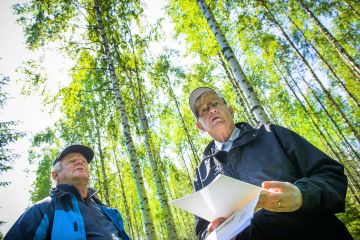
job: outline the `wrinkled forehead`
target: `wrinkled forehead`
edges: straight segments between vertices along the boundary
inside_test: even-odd
[[[215,100],[219,100],[224,101],[222,97],[218,94],[213,92],[207,92],[203,94],[195,101],[196,112],[197,111],[199,107],[205,104],[207,104]]]

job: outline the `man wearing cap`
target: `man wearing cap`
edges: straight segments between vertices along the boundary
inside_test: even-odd
[[[347,180],[343,170],[343,166],[322,152],[300,136],[288,129],[275,125],[264,125],[256,129],[245,123],[233,123],[234,111],[219,94],[209,87],[201,87],[196,89],[190,94],[189,101],[190,106],[197,120],[196,124],[197,128],[208,133],[213,139],[205,149],[203,159],[195,171],[194,187],[197,192],[212,182],[219,173],[259,186],[263,187],[257,206],[260,210],[255,213],[250,226],[237,235],[236,239],[264,239],[284,240],[303,239],[352,239],[344,224],[336,218],[335,213],[344,211]],[[204,239],[224,221],[226,216],[214,220],[210,223],[205,220],[195,216],[195,228],[199,239]]]
[[[94,154],[93,150],[86,146],[77,144],[66,147],[57,157],[53,163],[53,169],[51,173],[53,179],[56,183],[56,187],[51,190],[50,196],[31,206],[16,222],[5,236],[5,240],[44,239],[64,239],[68,240],[75,239],[96,239],[101,240],[105,239],[120,240],[125,240],[130,239],[124,231],[123,222],[122,218],[118,210],[104,206],[96,196],[96,192],[92,189],[88,187],[89,179],[89,164],[93,158]]]

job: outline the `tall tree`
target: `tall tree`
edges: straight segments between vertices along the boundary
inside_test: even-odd
[[[97,0],[94,0],[94,10],[96,17],[98,30],[101,37],[105,59],[106,59],[108,69],[113,88],[114,93],[118,107],[120,112],[123,132],[133,171],[134,177],[136,180],[137,188],[141,206],[142,217],[143,217],[146,235],[146,239],[156,239],[156,235],[146,192],[139,162],[137,157],[136,152],[132,138],[128,119],[127,114],[125,109],[120,91],[119,84],[116,76],[115,69],[115,65],[112,58],[106,34],[99,3]]]
[[[295,45],[286,32],[279,22],[276,20],[274,16],[270,11],[268,7],[265,2],[266,1],[261,1],[261,3],[269,17],[276,25],[285,37],[296,54],[301,60],[308,69],[316,82],[318,83],[322,90],[324,92],[331,103],[336,109],[337,111],[341,116],[346,124],[350,129],[353,134],[357,139],[360,144],[360,136],[357,129],[352,123],[341,108],[330,92],[329,92],[313,69],[310,64],[301,53],[297,47]]]
[[[320,21],[310,9],[303,0],[298,0],[299,4],[303,7],[306,12],[314,21],[321,31],[326,37],[326,38],[333,47],[337,50],[339,54],[344,60],[352,69],[355,73],[357,77],[358,82],[360,82],[360,67],[356,62],[341,45],[338,41],[330,32]]]
[[[264,124],[269,122],[267,115],[263,109],[255,93],[253,87],[249,83],[240,65],[235,56],[231,47],[228,43],[224,35],[218,25],[211,11],[207,5],[204,0],[198,0],[198,4],[211,28],[220,46],[222,51],[226,58],[228,60],[236,80],[238,81],[243,91],[245,96],[251,107],[251,112],[253,112],[259,124]]]
[[[150,164],[152,170],[152,174],[154,179],[156,188],[160,201],[160,205],[163,211],[163,215],[165,219],[165,223],[169,239],[178,239],[177,235],[176,230],[172,216],[163,184],[163,179],[161,175],[161,171],[159,170],[158,165],[160,159],[157,159],[153,144],[151,130],[149,127],[148,119],[145,112],[144,107],[144,92],[141,81],[139,78],[137,66],[135,63],[135,77],[137,84],[137,90],[135,89],[133,81],[133,77],[128,74],[128,77],[137,111],[138,119],[140,119],[140,125],[142,130],[142,134],[145,140],[145,145],[147,154]]]

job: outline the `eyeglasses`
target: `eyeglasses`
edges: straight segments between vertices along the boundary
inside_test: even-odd
[[[211,108],[213,108],[224,105],[226,103],[216,100],[210,103],[205,104],[201,107],[199,109],[197,113],[198,113],[198,117],[202,117],[207,115],[209,112]]]

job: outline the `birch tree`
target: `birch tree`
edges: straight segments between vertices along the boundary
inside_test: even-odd
[[[231,47],[228,43],[224,35],[218,25],[210,9],[206,4],[204,0],[198,0],[198,4],[204,15],[219,44],[224,55],[227,60],[228,60],[236,80],[238,81],[243,91],[245,96],[251,107],[251,112],[253,112],[257,120],[257,124],[265,124],[269,122],[267,115],[263,109],[252,87],[249,83],[242,69],[235,56]]]
[[[109,46],[104,27],[99,4],[97,0],[94,0],[94,10],[96,17],[104,51],[105,58],[107,63],[110,77],[113,87],[114,94],[117,102],[121,117],[122,127],[125,140],[130,159],[131,164],[134,176],[136,183],[141,206],[142,217],[143,217],[146,236],[147,239],[156,239],[155,229],[152,218],[144,185],[141,168],[137,158],[135,149],[131,134],[130,128],[126,111],[124,107],[122,98],[117,78],[115,72],[115,68],[110,51]]]

